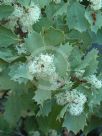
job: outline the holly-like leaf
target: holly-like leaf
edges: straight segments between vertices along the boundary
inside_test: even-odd
[[[9,5],[0,5],[0,20],[5,18],[9,16],[13,13],[14,9],[14,7]]]
[[[10,30],[2,26],[0,26],[0,47],[5,47],[5,48],[12,45],[13,44],[17,44],[15,43],[19,42],[20,39],[16,36],[18,35],[16,35]]]
[[[45,29],[44,32],[43,37],[44,35],[44,41],[46,44],[47,45],[58,45],[62,43],[63,41],[64,43],[64,37],[65,39],[64,34],[64,32],[60,30],[56,29],[52,27],[48,28],[50,29]]]
[[[56,71],[60,74],[59,75],[63,77],[66,76],[66,72],[69,72],[70,71],[70,67],[69,60],[68,60],[72,50],[73,49],[72,46],[68,45],[70,44],[66,44],[61,46],[56,50],[55,56],[55,60],[54,61],[56,67]]]
[[[21,95],[16,93],[13,94],[13,92],[10,97],[9,95],[7,102],[6,100],[5,109],[4,118],[7,120],[10,125],[16,125],[17,122],[21,116],[26,116],[28,114],[27,111],[33,111],[34,114],[34,104],[32,100],[32,92],[28,93],[26,93]]]
[[[43,104],[46,100],[51,99],[51,91],[49,90],[38,89],[37,91],[36,89],[35,96],[33,98],[37,103],[38,104],[42,105],[43,107]]]
[[[32,33],[28,34],[28,36],[25,40],[25,46],[26,50],[32,54],[40,53],[39,52],[42,47],[44,47],[44,45],[42,37],[40,34],[34,31]]]
[[[35,4],[41,5],[40,6],[40,7],[44,7],[44,6],[49,4],[50,0],[33,0]]]
[[[96,73],[98,64],[98,59],[97,61],[98,54],[98,50],[97,49],[93,49],[89,52],[88,53],[85,57],[83,61],[82,59],[82,64],[80,66],[81,69],[85,69],[86,70],[84,75],[86,76]],[[90,66],[90,64],[91,64],[91,65]]]
[[[96,33],[97,33],[98,29],[100,29],[102,26],[102,21],[101,23],[102,18],[102,14],[99,12],[96,13],[92,11],[88,10],[85,11],[85,16],[89,23],[92,31]],[[94,15],[96,19],[94,21],[94,17],[93,17]]]
[[[33,79],[33,75],[29,73],[28,65],[24,63],[19,63],[21,64],[17,63],[19,64],[12,64],[14,65],[10,66],[10,70],[9,75],[11,78],[10,79],[19,83],[19,84],[24,83],[26,84],[28,80],[32,80]]]
[[[0,74],[0,90],[16,90],[14,91],[19,90],[26,90],[26,86],[25,88],[24,85],[17,85],[19,84],[13,81],[9,79],[11,78],[8,76],[8,68],[6,69],[1,73]]]
[[[79,116],[73,116],[67,113],[66,113],[63,124],[63,127],[65,127],[69,130],[73,131],[75,133],[79,132],[79,130],[83,130],[86,124],[86,117],[85,113],[83,113]]]
[[[94,90],[94,92],[88,96],[88,105],[90,109],[91,112],[94,112],[94,108],[99,105],[100,105],[100,104],[102,101],[102,88],[98,90]]]
[[[0,59],[1,59],[6,62],[10,63],[19,58],[19,56],[13,51],[9,49],[1,49],[0,52]]]
[[[76,2],[72,3],[72,4],[68,6],[67,15],[67,22],[69,29],[75,29],[81,32],[86,31],[88,27],[88,23],[84,16],[85,12],[85,7],[80,4]]]
[[[40,106],[40,109],[37,115],[38,116],[48,116],[48,115],[51,111],[52,106],[51,101],[47,100],[49,101],[45,101],[43,105],[44,106]]]

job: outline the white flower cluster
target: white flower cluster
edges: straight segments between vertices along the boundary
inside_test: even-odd
[[[86,80],[93,86],[97,89],[100,89],[102,86],[102,81],[98,79],[97,79],[96,75],[91,75],[88,77],[86,77]]]
[[[102,0],[90,0],[91,4],[91,8],[95,10],[98,10],[102,8]]]
[[[29,62],[29,72],[33,74],[34,75],[35,75],[39,78],[49,77],[56,73],[56,69],[54,63],[54,55],[44,54],[40,54],[39,56],[34,58],[34,59]]]
[[[32,5],[28,8],[26,13],[24,14],[23,15],[20,19],[20,21],[19,21],[22,28],[23,32],[27,32],[28,30],[31,31],[32,29],[32,25],[37,22],[40,18],[41,14],[41,10],[40,9],[37,5],[33,4],[30,4]]]
[[[78,77],[82,77],[85,72],[85,70],[76,70],[75,72],[75,76]]]
[[[27,32],[30,31],[28,32],[32,31],[32,25],[37,22],[40,18],[41,14],[41,11],[38,5],[33,4],[35,3],[31,3],[31,5],[27,8],[22,7],[24,6],[18,5],[16,3],[12,5],[14,6],[14,11],[8,18],[9,20],[7,24],[5,25],[8,27],[12,29],[12,30],[16,27],[17,29],[18,25],[18,23],[21,28],[23,32]],[[13,3],[12,0],[11,2]]]
[[[74,90],[70,91],[71,92],[68,91],[64,92],[57,95],[56,96],[57,103],[60,105],[63,105],[68,104],[69,106],[69,113],[74,116],[78,116],[79,115],[83,112],[84,108],[84,104],[85,104],[87,100],[85,95],[84,94],[79,92],[80,91]]]
[[[98,10],[102,8],[102,0],[89,0],[87,1],[91,2],[91,8],[95,10]],[[77,0],[81,2],[84,0]]]
[[[61,0],[51,0],[57,4],[61,3]]]

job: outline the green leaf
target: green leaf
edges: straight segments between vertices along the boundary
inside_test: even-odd
[[[85,12],[85,8],[80,4],[76,2],[72,3],[72,4],[68,6],[68,8],[67,13],[68,11],[67,16],[67,22],[69,29],[75,29],[81,32],[86,31],[88,27],[88,23],[84,16]]]
[[[81,59],[83,54],[82,53],[76,46],[75,49],[74,47],[69,58],[70,65],[72,70],[73,70],[79,66],[81,65],[81,61],[83,61]],[[76,56],[77,56],[77,57],[76,58]]]
[[[13,51],[9,49],[1,49],[0,52],[0,59],[4,60],[6,62],[10,63],[19,58],[19,56]]]
[[[93,74],[97,72],[98,60],[97,61],[98,53],[97,49],[92,49],[85,57],[83,61],[82,59],[82,63],[79,67],[81,68],[79,69],[85,69],[86,70],[84,75],[87,76]],[[90,64],[91,64],[91,65],[90,66]]]
[[[46,11],[47,16],[50,20],[53,19],[57,18],[58,16],[62,16],[66,14],[67,12],[68,1],[67,3],[65,3],[62,1],[61,3],[57,4],[53,3],[55,2],[49,4],[46,8],[45,12]]]
[[[45,29],[44,32],[43,37],[44,35],[44,41],[46,44],[47,45],[57,45],[62,43],[63,42],[64,42],[65,37],[64,36],[64,32],[60,30],[56,29],[52,27],[48,28],[50,29]]]
[[[5,18],[11,15],[14,10],[13,6],[7,5],[0,5],[0,20]]]
[[[44,116],[48,116],[48,115],[51,111],[52,106],[51,101],[47,100],[49,101],[44,102],[43,106],[40,106],[40,109],[37,115],[38,116],[42,116],[40,115]]]
[[[18,2],[22,5],[26,7],[30,7],[29,6],[31,2],[31,0],[17,0],[17,2]]]
[[[67,111],[68,107],[68,105],[65,105],[62,109],[57,118],[58,120],[63,119],[64,116]]]
[[[79,116],[71,116],[70,114],[66,113],[63,124],[63,127],[65,127],[69,130],[73,131],[75,133],[79,132],[79,130],[83,130],[86,124],[86,115],[84,113]]]
[[[58,105],[53,105],[52,110],[52,111],[49,115],[48,117],[41,117],[41,116],[37,118],[37,121],[39,125],[39,129],[43,132],[45,133],[49,132],[49,129],[59,129],[61,127],[61,123],[57,120],[56,121],[57,116],[61,109]]]
[[[3,117],[3,115],[0,115],[0,135],[2,131],[4,131],[9,132],[10,130],[9,124],[8,123]]]
[[[89,23],[92,31],[96,33],[97,33],[98,29],[100,29],[102,26],[102,21],[101,23],[102,17],[102,16],[101,12],[98,12],[96,13],[92,11],[88,10],[86,10],[85,15],[85,16]],[[94,22],[92,15],[93,14],[97,15],[96,16],[96,21]]]
[[[0,74],[0,91],[5,90],[9,90],[18,91],[16,92],[21,91],[19,93],[23,91],[23,90],[26,91],[27,91],[27,87],[22,84],[23,85],[19,85],[18,83],[11,80],[10,81],[10,77],[8,75],[8,68],[7,68],[2,72]]]
[[[59,75],[63,77],[66,76],[66,72],[69,72],[70,70],[70,66],[68,58],[70,55],[73,48],[72,49],[72,45],[71,47],[68,43],[64,45],[63,45],[58,48],[57,49],[55,54],[55,58],[54,63],[56,67],[56,71],[60,74]]]
[[[53,17],[57,16],[61,16],[65,14],[67,14],[67,9],[69,2],[65,3],[61,3],[59,4],[57,9],[55,13],[54,11]],[[57,6],[56,5],[56,7],[57,7]]]
[[[33,29],[38,32],[41,32],[44,28],[48,29],[52,24],[52,21],[49,21],[51,20],[46,17],[42,17],[38,22],[33,25]]]
[[[85,130],[86,134],[91,131],[91,130],[96,128],[97,127],[101,126],[102,124],[102,118],[98,118],[95,116],[90,116],[92,117],[88,119],[88,124],[85,128]]]
[[[10,30],[2,26],[0,26],[0,47],[5,47],[5,48],[12,45],[13,44],[17,44],[15,43],[19,42],[19,40],[17,36]]]
[[[102,101],[102,88],[98,90],[95,90],[92,92],[93,93],[88,96],[88,105],[90,109],[90,112],[94,112],[94,108],[99,105],[100,105],[100,104]]]
[[[32,54],[35,54],[39,52],[42,47],[44,47],[43,39],[42,38],[40,34],[34,31],[32,33],[28,34],[28,36],[25,40],[25,46],[26,50]]]
[[[92,38],[90,34],[88,31],[87,32],[79,32],[79,31],[73,30],[70,33],[68,33],[68,36],[72,42],[73,45],[73,41],[75,46],[78,46],[80,48],[85,51],[88,48],[92,45]],[[74,41],[75,41],[75,42]]]
[[[34,114],[34,110],[33,107],[34,109],[34,104],[32,100],[32,94],[33,96],[32,92],[29,93],[25,93],[24,95],[24,93],[21,95],[16,93],[14,94],[12,93],[10,97],[9,95],[7,102],[6,100],[5,109],[4,117],[8,122],[9,124],[13,126],[14,124],[15,126],[17,122],[21,116],[25,116],[29,113],[27,113],[28,109],[29,111],[33,111]]]
[[[93,43],[97,43],[101,45],[102,43],[102,28],[96,32],[98,33],[96,35],[94,32],[92,33],[91,34],[93,42]]]
[[[45,90],[41,89],[43,90],[39,89],[37,91],[36,89],[35,96],[33,98],[37,103],[38,104],[42,105],[43,107],[43,104],[46,100],[51,99],[51,91],[49,90]]]
[[[44,6],[49,4],[50,0],[33,0],[35,4],[41,5],[40,6],[40,7],[44,7]]]
[[[28,65],[24,63],[15,63],[17,64],[12,64],[14,65],[10,66],[10,69],[9,76],[12,78],[10,79],[19,83],[19,84],[24,83],[26,84],[28,81],[29,80],[33,80],[33,75],[29,73]]]

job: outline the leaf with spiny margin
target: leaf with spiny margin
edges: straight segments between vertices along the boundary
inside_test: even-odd
[[[98,90],[95,90],[92,92],[93,93],[88,96],[88,102],[89,110],[92,112],[94,112],[94,108],[99,105],[100,105],[100,104],[102,101],[102,88]]]
[[[21,90],[19,91],[24,90],[26,91],[27,90],[26,86],[22,85],[19,85],[18,83],[11,80],[10,81],[10,77],[8,75],[8,71],[9,73],[8,69],[9,68],[6,69],[2,72],[0,74],[0,90],[10,90],[17,91]]]
[[[70,69],[70,66],[68,58],[70,55],[72,51],[73,47],[67,43],[64,45],[59,46],[59,48],[57,48],[55,55],[54,63],[56,67],[56,71],[58,72],[60,76],[65,77],[66,75],[67,70],[69,73]]]
[[[14,51],[7,48],[3,49],[4,48],[0,49],[0,59],[1,59],[6,62],[10,63],[19,58],[19,57]]]
[[[89,117],[87,123],[88,121],[88,125],[86,127],[85,125],[85,130],[84,130],[86,134],[87,135],[91,130],[96,128],[100,126],[102,126],[102,118],[98,118],[96,115],[92,115],[94,116]],[[94,136],[93,134],[92,136]],[[99,136],[101,136],[100,134]],[[93,130],[93,132],[94,132],[94,131]]]
[[[74,132],[75,133],[79,132],[79,130],[83,130],[86,124],[86,117],[85,113],[80,114],[82,115],[77,116],[73,116],[68,113],[66,113],[63,124],[63,127],[66,127],[70,132],[70,130]]]
[[[72,3],[72,4],[68,6],[67,15],[67,24],[70,30],[71,29],[75,29],[81,32],[86,31],[88,27],[88,23],[84,16],[85,12],[85,10],[84,6],[83,6],[77,2],[76,2]]]
[[[89,32],[88,31],[86,32],[80,32],[76,30],[73,30],[69,33],[68,34],[69,40],[71,40],[73,44],[73,41],[75,41],[74,44],[76,42],[75,46],[77,46],[83,50],[84,51],[89,47],[92,45],[92,38]]]
[[[40,109],[37,115],[38,116],[48,116],[48,115],[51,111],[52,105],[51,101],[47,100],[49,101],[45,101],[43,105],[44,106],[40,106]]]
[[[101,46],[102,42],[102,28],[98,30],[96,35],[94,32],[92,33],[91,34],[93,42],[94,43],[100,44]]]
[[[52,21],[49,21],[51,20],[46,17],[42,17],[38,22],[33,25],[33,29],[38,32],[40,33],[45,27],[47,29],[52,25]]]
[[[61,107],[60,107],[54,103],[53,108],[52,106],[52,110],[49,114],[48,117],[43,117],[41,116],[37,118],[37,120],[39,127],[40,130],[45,133],[49,132],[49,129],[57,129],[61,127],[61,123],[57,120],[56,121],[57,116],[59,113],[61,109]]]
[[[26,84],[28,81],[29,80],[33,80],[33,75],[29,72],[28,65],[25,63],[17,63],[13,64],[11,67],[10,65],[10,69],[9,76],[12,78],[10,79],[19,83],[19,84],[24,83]]]
[[[0,20],[6,18],[12,14],[14,10],[14,7],[9,5],[0,5]]]
[[[64,42],[65,37],[64,36],[64,32],[58,29],[53,28],[55,27],[51,27],[49,28],[44,30],[44,35],[43,33],[44,39],[44,41],[46,45],[55,45],[53,46],[57,45],[62,44],[60,43]]]
[[[78,67],[81,69],[85,69],[84,77],[85,76],[87,76],[93,74],[97,72],[98,60],[97,61],[98,54],[98,50],[96,49],[92,49],[92,50],[88,52],[88,53],[84,58],[82,61],[81,65]]]
[[[46,13],[48,18],[51,19],[56,17],[61,16],[67,13],[67,10],[68,2],[66,3],[62,1],[62,2],[58,4],[52,3],[51,3],[47,6],[45,11]]]
[[[15,44],[19,42],[21,40],[16,36],[18,35],[16,35],[10,30],[2,26],[0,26],[0,47],[4,47],[5,48],[12,45],[13,44]]]
[[[42,8],[50,3],[50,0],[33,0],[35,4],[37,4]]]
[[[27,51],[31,53],[31,56],[33,54],[34,55],[35,53],[35,56],[37,52],[38,54],[40,50],[43,46],[44,48],[44,45],[42,37],[40,34],[34,31],[33,32],[28,34],[28,36],[25,40],[25,45],[24,45]]]
[[[57,16],[62,16],[63,14],[67,14],[67,9],[69,2],[65,3],[60,3],[60,6],[59,7],[53,15],[54,17]]]
[[[85,16],[89,23],[92,31],[96,33],[97,33],[97,32],[102,26],[102,16],[101,12],[98,12],[96,13],[87,9],[85,12]],[[95,23],[92,16],[92,14],[93,14],[95,14],[96,18]]]
[[[29,113],[27,113],[28,110],[33,112],[34,114],[34,104],[32,100],[33,93],[31,91],[27,93],[23,93],[22,95],[16,93],[12,93],[9,97],[8,95],[8,100],[6,101],[5,106],[4,118],[11,126],[15,126],[17,122],[20,118],[21,116],[25,116]]]
[[[37,89],[35,92],[35,96],[33,98],[37,103],[38,104],[42,105],[43,107],[44,102],[47,100],[51,99],[51,91],[49,90]]]
[[[69,105],[65,105],[62,109],[58,116],[57,117],[58,120],[63,119],[65,114],[67,111]]]
[[[73,70],[79,66],[81,65],[81,61],[83,61],[81,59],[83,54],[82,53],[78,48],[79,47],[74,47],[72,51],[70,57],[69,55],[69,60],[72,71]]]

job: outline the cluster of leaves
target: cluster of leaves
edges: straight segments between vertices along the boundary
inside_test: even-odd
[[[92,49],[87,53],[92,44],[95,43],[102,44],[102,15],[101,10],[97,11],[93,11],[90,7],[90,3],[80,3],[76,0],[62,0],[58,5],[54,1],[48,0],[31,0],[36,4],[38,4],[41,10],[41,17],[38,22],[33,25],[33,31],[29,33],[23,33],[20,28],[18,29],[11,30],[6,27],[6,25],[8,18],[12,14],[14,10],[13,5],[8,5],[0,4],[0,103],[1,107],[0,111],[0,133],[4,136],[8,136],[16,128],[21,126],[22,118],[24,119],[24,128],[29,136],[39,136],[38,130],[43,135],[47,135],[49,131],[54,130],[60,131],[61,127],[63,126],[76,133],[81,129],[86,132],[92,127],[94,127],[93,124],[98,125],[102,122],[102,88],[98,89],[90,86],[87,82],[83,80],[79,77],[75,77],[75,71],[80,70],[85,70],[83,77],[87,77],[96,73],[101,80],[102,74],[97,71],[99,62],[98,61],[98,53],[97,49]],[[56,50],[55,54],[57,61],[56,65],[58,74],[63,78],[67,80],[67,83],[55,90],[46,90],[39,88],[39,84],[31,81],[31,77],[27,70],[27,63],[30,58],[35,55],[35,51],[43,48],[44,50],[45,46],[48,49],[52,48],[51,52]],[[56,102],[54,97],[57,93],[74,89],[79,90],[87,96],[87,102],[84,111],[81,115],[77,116],[71,116],[67,110],[67,106],[59,106]],[[29,7],[30,0],[17,0],[17,2],[25,7]],[[58,53],[61,51],[64,55],[70,67],[68,72],[66,69],[66,63],[64,59]],[[17,45],[22,43],[26,51],[20,54],[21,49],[17,50],[16,47]],[[48,135],[57,136],[56,131],[52,131],[53,133]],[[47,49],[46,52],[50,52]],[[18,66],[22,65],[22,67]],[[68,73],[66,76],[66,72]]]

